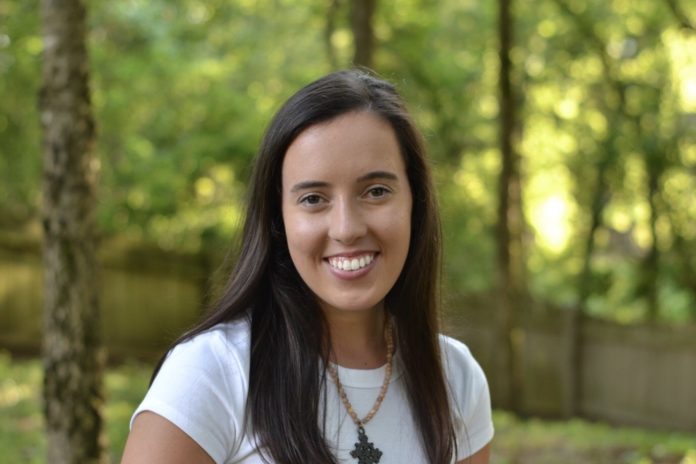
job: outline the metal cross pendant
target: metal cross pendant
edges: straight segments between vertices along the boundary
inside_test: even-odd
[[[355,449],[349,453],[353,458],[358,459],[358,464],[378,464],[383,453],[378,449],[374,447],[373,443],[369,442],[362,425],[358,426],[358,436],[359,442],[355,443]]]

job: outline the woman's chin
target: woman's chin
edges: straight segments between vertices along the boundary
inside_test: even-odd
[[[383,300],[375,302],[374,301],[346,300],[320,301],[320,302],[323,310],[328,313],[334,313],[338,312],[343,313],[363,313],[381,309],[383,306]]]

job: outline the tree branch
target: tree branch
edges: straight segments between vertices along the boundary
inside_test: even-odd
[[[616,95],[619,99],[619,107],[623,109],[625,101],[625,90],[624,85],[619,77],[612,59],[607,52],[607,47],[603,40],[598,36],[591,22],[585,17],[574,13],[569,6],[564,0],[554,0],[554,3],[566,14],[573,19],[578,29],[589,41],[598,54],[602,63],[606,80],[616,93]]]
[[[683,29],[691,31],[696,31],[696,28],[676,0],[664,0],[679,25]]]

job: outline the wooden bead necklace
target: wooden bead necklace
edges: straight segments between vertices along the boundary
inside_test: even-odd
[[[364,425],[368,423],[375,415],[378,411],[386,395],[391,380],[394,349],[394,345],[391,320],[387,314],[386,319],[385,337],[387,346],[387,360],[384,380],[379,393],[372,408],[364,418],[360,419],[354,410],[340,381],[337,369],[335,365],[329,363],[327,370],[335,382],[339,396],[348,413],[358,428],[358,441],[355,445],[355,449],[349,453],[353,458],[358,459],[358,464],[374,464],[378,463],[383,453],[369,441],[364,429]]]

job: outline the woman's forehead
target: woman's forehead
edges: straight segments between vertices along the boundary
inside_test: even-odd
[[[290,181],[300,178],[316,176],[323,178],[361,177],[370,172],[384,171],[393,173],[398,176],[403,175],[405,170],[403,159],[395,132],[388,121],[374,113],[362,111],[346,114],[322,124],[311,126],[301,133],[288,148],[283,163],[283,179]]]

